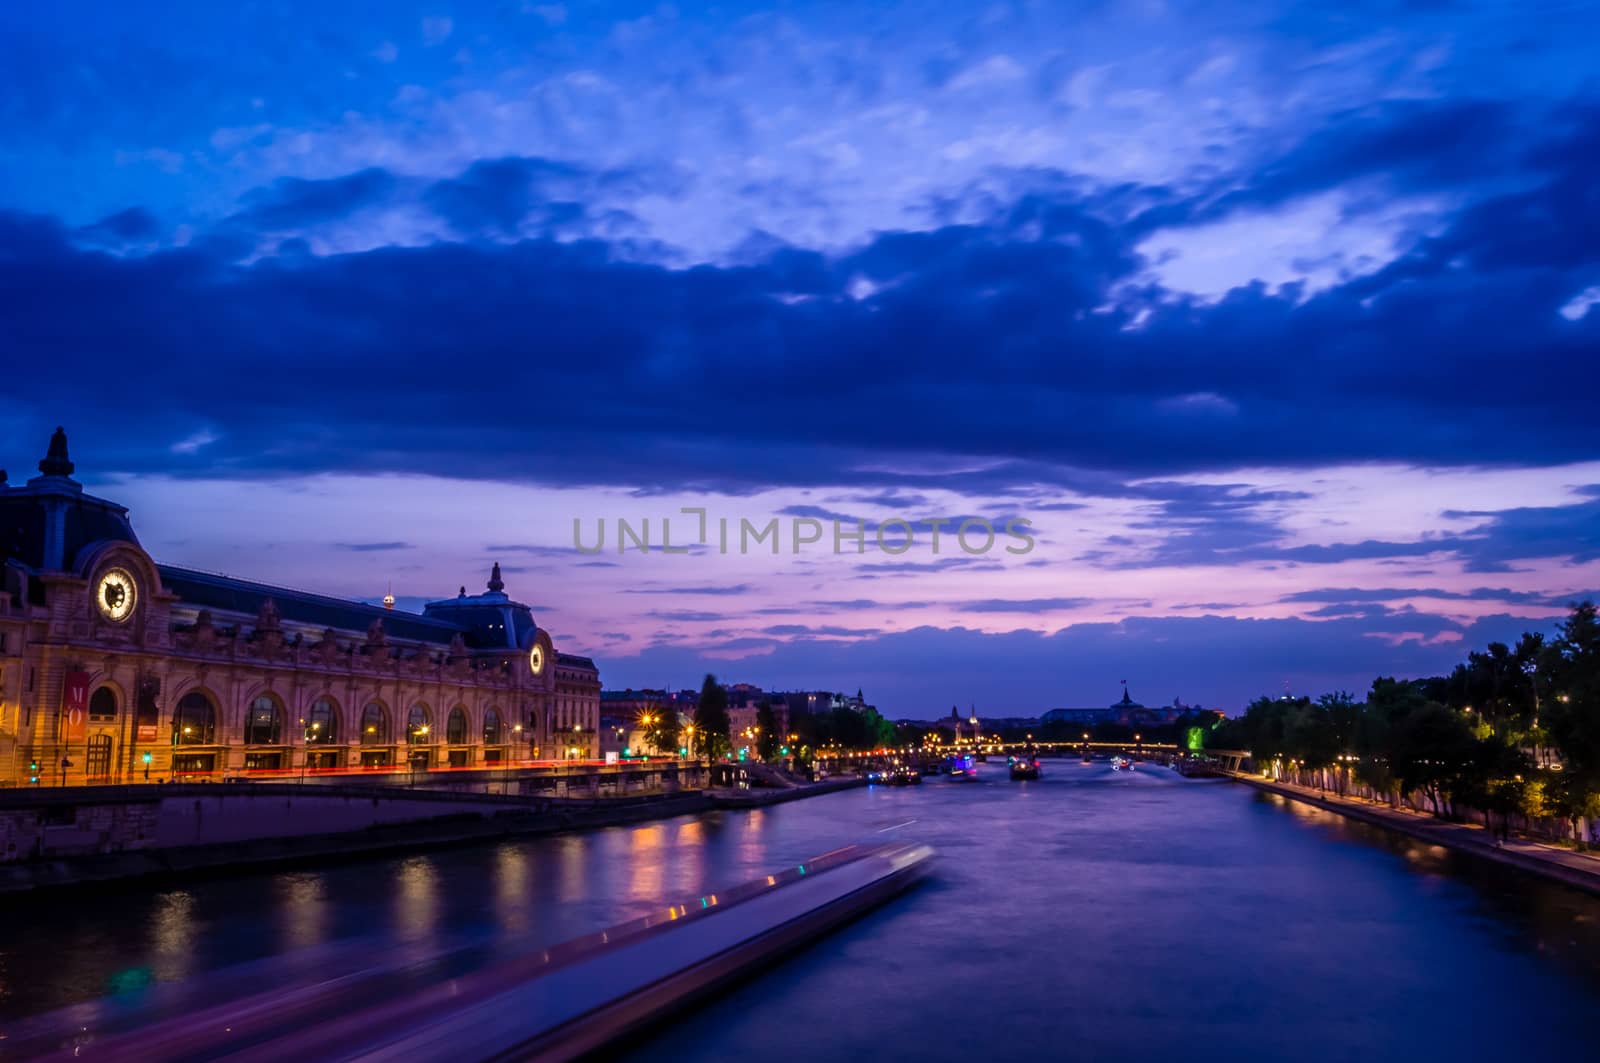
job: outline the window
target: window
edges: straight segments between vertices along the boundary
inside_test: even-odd
[[[173,756],[171,764],[171,771],[174,778],[189,775],[206,775],[215,772],[216,754],[186,754]]]
[[[366,705],[363,711],[360,739],[361,745],[378,745],[387,744],[390,740],[389,724],[386,711],[381,704],[374,702]],[[365,756],[362,763],[367,763]]]
[[[174,712],[172,723],[173,727],[172,745],[212,745],[215,738],[215,710],[208,696],[197,690],[184,696],[179,702]]]
[[[280,744],[282,737],[282,711],[276,699],[269,695],[262,695],[253,701],[247,717],[245,731],[245,745],[271,745]]]
[[[407,720],[406,732],[408,744],[425,744],[429,741],[430,727],[429,714],[425,705],[417,704],[410,709]]]
[[[115,719],[117,711],[117,700],[115,692],[109,687],[103,686],[94,691],[90,698],[88,708],[88,719],[92,721],[109,721]]]
[[[447,722],[447,729],[446,740],[448,744],[455,745],[466,744],[468,727],[466,710],[462,707],[458,706],[451,710]]]
[[[497,710],[493,708],[488,708],[485,713],[483,731],[483,744],[489,746],[500,745],[503,741],[501,718]]]
[[[319,698],[313,702],[307,715],[305,741],[308,745],[329,744],[337,743],[339,739],[338,717],[333,702],[326,698]]]

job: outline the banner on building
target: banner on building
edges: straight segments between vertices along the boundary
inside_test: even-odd
[[[90,674],[80,671],[70,671],[66,673],[63,692],[62,723],[62,741],[69,743],[87,741],[87,716]]]

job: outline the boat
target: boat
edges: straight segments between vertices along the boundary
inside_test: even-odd
[[[946,759],[943,766],[946,774],[952,779],[958,781],[975,781],[977,777],[976,761],[970,753],[952,755]]]
[[[899,765],[888,773],[887,785],[896,786],[920,785],[922,780],[920,772],[916,769],[907,765]]]
[[[1112,758],[1112,764],[1113,770],[1120,771],[1130,771],[1134,770],[1134,761],[1127,757],[1120,755],[1114,755]]]
[[[491,1060],[565,1061],[589,1057],[635,1043],[640,1029],[686,1012],[687,1006],[723,989],[743,984],[746,975],[907,890],[931,869],[933,850],[917,843],[839,849],[736,887],[664,905],[637,919],[546,948],[531,938],[504,939],[418,956],[411,947],[374,948],[372,942],[346,942],[142,991],[138,998],[108,997],[7,1026],[6,1059],[404,1060],[408,1063],[468,1063]]]
[[[1037,780],[1040,776],[1040,764],[1037,756],[1028,755],[1010,757],[1010,779],[1015,780]]]

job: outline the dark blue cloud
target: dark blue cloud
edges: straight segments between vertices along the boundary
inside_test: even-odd
[[[239,246],[204,245],[117,258],[79,248],[70,229],[51,219],[13,213],[0,218],[0,321],[10,338],[15,387],[30,396],[40,423],[17,426],[19,446],[65,410],[83,412],[74,437],[100,468],[230,476],[344,470],[753,491],[776,484],[854,484],[873,489],[1023,492],[1048,505],[1042,486],[1127,496],[1126,478],[1267,463],[1281,466],[1376,460],[1438,464],[1563,462],[1595,457],[1591,396],[1600,390],[1600,313],[1569,321],[1556,312],[1600,271],[1600,249],[1589,239],[1600,158],[1556,148],[1591,143],[1600,119],[1576,106],[1569,124],[1537,157],[1542,175],[1515,191],[1472,202],[1387,269],[1310,296],[1249,285],[1210,305],[1143,281],[1138,230],[1101,211],[1093,194],[1028,195],[989,222],[881,235],[860,249],[834,254],[783,249],[745,265],[678,268],[627,260],[605,241],[448,244],[234,263]],[[1270,500],[1173,499],[1148,522],[1178,534],[1174,552],[1271,543]],[[330,181],[276,183],[253,200],[252,216],[274,225],[358,208],[384,193],[379,170]],[[513,217],[520,203],[481,170],[469,169],[450,194],[485,225]],[[196,452],[172,452],[174,425],[213,425],[218,441]],[[85,396],[80,380],[139,363],[115,394]],[[560,395],[532,418],[508,395]],[[759,410],[757,416],[687,417],[682,410]],[[1534,529],[1508,516],[1503,535],[1532,538]],[[882,453],[918,456],[883,473]],[[851,295],[861,277],[879,286],[869,296]]]
[[[397,181],[387,170],[373,167],[361,170],[338,178],[314,180],[295,178],[282,178],[246,197],[243,210],[232,218],[230,222],[265,231],[293,230],[345,217],[388,200],[395,192]]]

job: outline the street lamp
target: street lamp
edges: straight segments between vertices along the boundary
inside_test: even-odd
[[[509,754],[506,759],[505,774],[502,789],[503,794],[508,792],[512,758]],[[523,728],[521,724],[515,724],[512,729],[513,733],[513,741],[511,753],[515,752],[520,742],[520,738]]]

